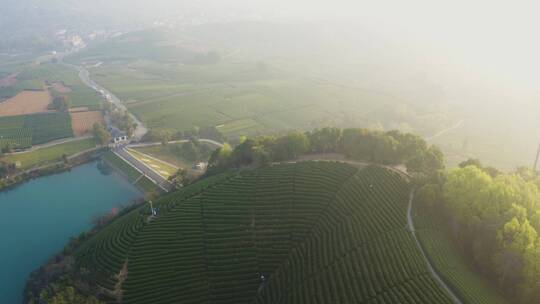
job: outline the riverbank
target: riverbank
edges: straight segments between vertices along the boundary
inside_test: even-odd
[[[34,179],[50,175],[62,173],[70,170],[74,167],[99,159],[103,153],[107,151],[109,148],[98,147],[86,150],[67,157],[61,161],[58,161],[44,165],[25,170],[6,177],[0,180],[0,191],[8,190]]]
[[[0,206],[6,215],[0,223],[0,236],[3,246],[0,252],[0,262],[3,266],[0,275],[0,303],[18,303],[23,302],[23,291],[29,275],[63,250],[72,237],[78,238],[79,234],[92,229],[97,223],[103,223],[104,219],[118,214],[122,207],[134,202],[141,202],[144,194],[109,167],[102,166],[100,161],[95,160],[72,168],[64,172],[32,179],[8,191],[0,191]]]

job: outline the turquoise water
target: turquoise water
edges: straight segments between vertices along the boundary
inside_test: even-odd
[[[37,268],[62,249],[71,236],[75,236],[91,227],[91,221],[93,217],[109,212],[115,207],[142,196],[136,188],[115,173],[103,173],[97,168],[97,163],[93,162],[75,168],[68,172],[40,178],[23,184],[9,191],[0,192],[0,278],[0,303],[13,304],[22,303],[22,295],[26,279],[29,273]]]

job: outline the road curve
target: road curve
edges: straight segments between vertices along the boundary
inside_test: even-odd
[[[416,232],[414,227],[414,223],[412,217],[412,212],[414,196],[415,193],[413,189],[410,194],[407,213],[408,221],[408,227],[415,241],[417,246],[421,253],[425,261],[429,271],[431,275],[437,282],[447,293],[455,304],[462,304],[462,302],[459,298],[449,287],[438,274],[435,270],[427,256],[421,244],[416,235]]]
[[[162,143],[160,142],[151,142],[149,143],[145,143],[129,144],[128,147],[132,148],[145,147],[162,145]],[[213,144],[217,146],[218,147],[223,147],[224,145],[225,144],[209,139],[198,139],[199,142],[203,142]],[[190,140],[185,139],[183,140],[179,140],[169,141],[168,144],[183,143],[189,142]]]

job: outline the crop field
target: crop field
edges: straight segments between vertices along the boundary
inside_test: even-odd
[[[373,110],[372,106],[359,102],[359,100],[380,101],[380,97],[351,89],[321,84],[306,80],[291,79],[283,81],[275,80],[278,75],[260,76],[255,69],[245,71],[254,80],[242,80],[238,82],[212,83],[213,75],[207,70],[199,71],[201,79],[191,83],[182,83],[183,79],[179,79],[180,85],[165,84],[151,80],[136,79],[137,75],[127,71],[107,70],[93,72],[97,81],[128,102],[129,109],[152,128],[166,128],[178,130],[188,130],[194,126],[219,126],[220,131],[228,136],[250,135],[260,133],[269,133],[292,129],[311,129],[324,124],[345,127],[360,122],[369,123],[369,112]],[[141,67],[139,73],[146,73],[145,68]],[[336,101],[328,104],[328,100]],[[236,67],[228,66],[231,70]]]
[[[0,145],[10,144],[15,148],[26,148],[32,145],[45,143],[49,141],[63,138],[72,137],[73,133],[71,129],[71,120],[69,114],[63,113],[52,112],[50,113],[41,113],[28,115],[0,117]]]
[[[433,265],[444,280],[465,303],[484,304],[502,304],[508,302],[499,295],[495,288],[476,274],[474,269],[469,266],[445,231],[439,228],[447,226],[440,222],[440,216],[436,214],[428,213],[420,208],[414,208],[421,210],[416,210],[416,214],[414,218],[415,223],[416,233],[419,238]]]
[[[87,107],[92,110],[97,110],[100,108],[101,98],[97,93],[82,83],[78,76],[78,71],[59,64],[48,63],[44,63],[39,65],[26,65],[18,67],[18,72],[16,77],[16,81],[11,81],[11,85],[0,87],[0,100],[11,98],[24,91],[30,91],[43,90],[46,84],[50,87],[50,91],[53,96],[60,94],[66,95],[70,100],[73,107]]]
[[[80,112],[70,112],[72,128],[75,136],[82,136],[87,134],[93,130],[93,125],[96,123],[104,123],[103,117],[100,111],[84,111]]]
[[[91,270],[93,280],[106,289],[113,291],[117,282],[114,275],[127,266],[128,277],[119,287],[123,290],[122,303],[386,303],[453,303],[442,288],[432,279],[420,252],[406,226],[406,210],[410,186],[398,173],[374,165],[358,169],[342,163],[328,162],[304,162],[293,164],[281,164],[240,173],[217,176],[202,180],[175,193],[166,196],[155,203],[159,215],[148,221],[149,206],[143,206],[119,218],[83,245],[75,254],[81,266]],[[110,303],[119,299],[111,295]]]
[[[67,95],[73,107],[87,107],[92,110],[99,110],[102,98],[93,90],[89,88],[79,79],[77,71],[68,67],[57,64],[47,63],[26,70],[21,73],[19,77],[26,77],[32,79],[40,79],[52,85],[53,92]],[[63,88],[59,91],[54,91],[54,83],[61,83]]]
[[[61,161],[64,154],[68,156],[97,147],[94,138],[89,138],[57,145],[32,151],[20,153],[4,155],[5,156],[0,157],[0,160],[19,165],[19,169],[30,169],[30,168],[52,162]]]
[[[0,105],[0,117],[5,116],[11,116],[31,114],[43,112],[48,112],[48,106],[51,101],[51,96],[49,92],[45,90],[39,91],[24,91],[19,93],[15,96],[4,101]]]

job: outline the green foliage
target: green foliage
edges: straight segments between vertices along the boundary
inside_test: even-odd
[[[540,279],[539,256],[540,239],[538,235],[539,221],[538,209],[540,205],[540,191],[533,181],[535,177],[528,169],[521,169],[513,174],[499,174],[495,177],[491,177],[478,163],[449,171],[443,187],[444,197],[454,223],[454,232],[464,246],[471,249],[468,253],[476,265],[499,286],[509,297],[516,298],[518,303],[532,303],[537,295],[537,283]]]
[[[433,266],[449,287],[456,293],[463,303],[478,304],[502,304],[507,302],[499,293],[495,286],[486,280],[470,263],[456,242],[450,237],[449,228],[447,224],[442,201],[429,197],[421,198],[420,192],[417,192],[413,211],[416,234],[419,239]],[[424,199],[435,199],[428,204],[423,202]],[[426,185],[430,189],[434,186],[439,187],[438,185]]]
[[[66,95],[60,95],[54,97],[52,103],[52,108],[61,112],[68,112],[71,106],[71,103],[69,99]]]
[[[22,115],[18,116],[0,117],[0,145],[4,146],[8,144],[15,148],[27,148],[34,144],[41,144],[49,141],[73,136],[71,124],[71,119],[69,113],[38,113],[40,114]]]
[[[334,128],[317,129],[312,132],[291,132],[279,137],[263,136],[243,140],[234,150],[228,158],[218,157],[219,150],[210,160],[211,171],[219,171],[231,167],[266,164],[271,162],[293,160],[308,153],[342,153],[352,159],[381,164],[389,165],[406,164],[408,172],[423,177],[422,181],[428,178],[438,178],[439,173],[444,169],[444,161],[442,152],[435,146],[427,146],[424,140],[417,136],[396,131],[384,132],[372,131],[365,129],[348,129],[342,130]]]
[[[133,120],[129,113],[125,111],[121,111],[117,109],[110,113],[111,120],[113,124],[123,131],[129,136],[127,137],[131,137],[136,127],[136,123]]]
[[[358,169],[346,164],[329,162],[304,162],[276,165],[229,175],[219,175],[194,183],[153,203],[158,215],[149,219],[149,205],[142,206],[119,218],[85,243],[76,253],[79,266],[89,269],[92,283],[111,290],[117,282],[115,276],[127,261],[128,275],[122,286],[123,292],[122,304],[147,303],[275,303],[280,297],[284,303],[386,302],[415,303],[451,303],[450,299],[429,274],[421,254],[406,227],[406,215],[409,185],[400,175],[389,169],[374,166]],[[176,290],[169,286],[183,286]]]
[[[102,146],[106,146],[110,141],[111,140],[111,136],[103,124],[99,123],[95,123],[93,126],[93,135],[96,141],[97,142]]]
[[[92,296],[84,296],[77,293],[73,287],[65,287],[58,291],[57,291],[53,297],[49,297],[44,294],[40,299],[42,301],[49,304],[104,304]]]

